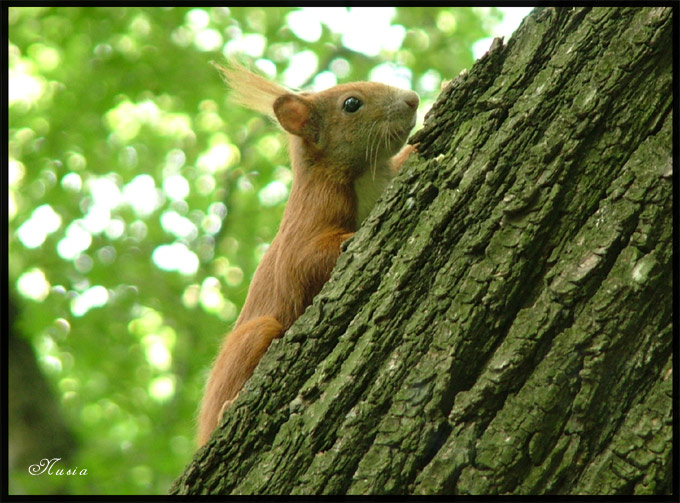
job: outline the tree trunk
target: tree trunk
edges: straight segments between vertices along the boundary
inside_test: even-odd
[[[536,8],[505,46],[496,41],[488,54],[447,86],[412,142],[419,143],[419,153],[400,174],[340,258],[329,283],[282,339],[274,342],[215,434],[173,485],[172,493],[359,494],[402,493],[429,494],[664,494],[672,489],[672,8]]]

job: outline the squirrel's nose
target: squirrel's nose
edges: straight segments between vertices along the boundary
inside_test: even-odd
[[[419,102],[419,98],[418,94],[412,91],[406,96],[405,101],[408,106],[413,109],[417,109]]]

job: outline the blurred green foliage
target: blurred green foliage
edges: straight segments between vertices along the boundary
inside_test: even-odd
[[[387,21],[378,23],[379,11],[355,8],[345,34],[287,8],[10,7],[9,12],[9,286],[18,313],[14,331],[34,346],[39,364],[62,408],[64,420],[79,442],[75,456],[65,468],[87,468],[87,476],[31,476],[25,465],[10,465],[9,494],[67,492],[71,494],[164,494],[194,451],[194,422],[206,374],[223,335],[237,316],[258,260],[275,234],[291,182],[284,137],[267,119],[229,104],[225,86],[209,62],[238,52],[280,81],[300,85],[364,80],[391,72],[422,95],[421,115],[439,92],[440,84],[472,65],[472,43],[485,36],[501,15],[494,9],[452,8],[383,8]],[[383,48],[362,51],[359,30],[386,42]],[[337,8],[331,17],[339,22],[351,13]],[[328,8],[309,14],[328,17]],[[9,424],[10,439],[20,425]],[[20,393],[21,381],[9,384]]]

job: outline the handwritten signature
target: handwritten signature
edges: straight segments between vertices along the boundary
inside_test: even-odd
[[[83,468],[78,471],[78,467],[67,469],[55,466],[57,462],[61,460],[61,458],[54,458],[50,459],[44,458],[38,463],[29,466],[28,470],[31,475],[39,475],[46,473],[49,475],[87,475],[87,469]]]

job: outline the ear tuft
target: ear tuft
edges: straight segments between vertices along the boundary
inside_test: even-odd
[[[256,111],[267,115],[274,119],[273,104],[276,99],[281,96],[290,93],[290,90],[271,81],[251,71],[239,63],[234,59],[228,59],[226,66],[215,62],[210,62],[221,74],[225,81],[231,89],[230,97],[230,101]]]

